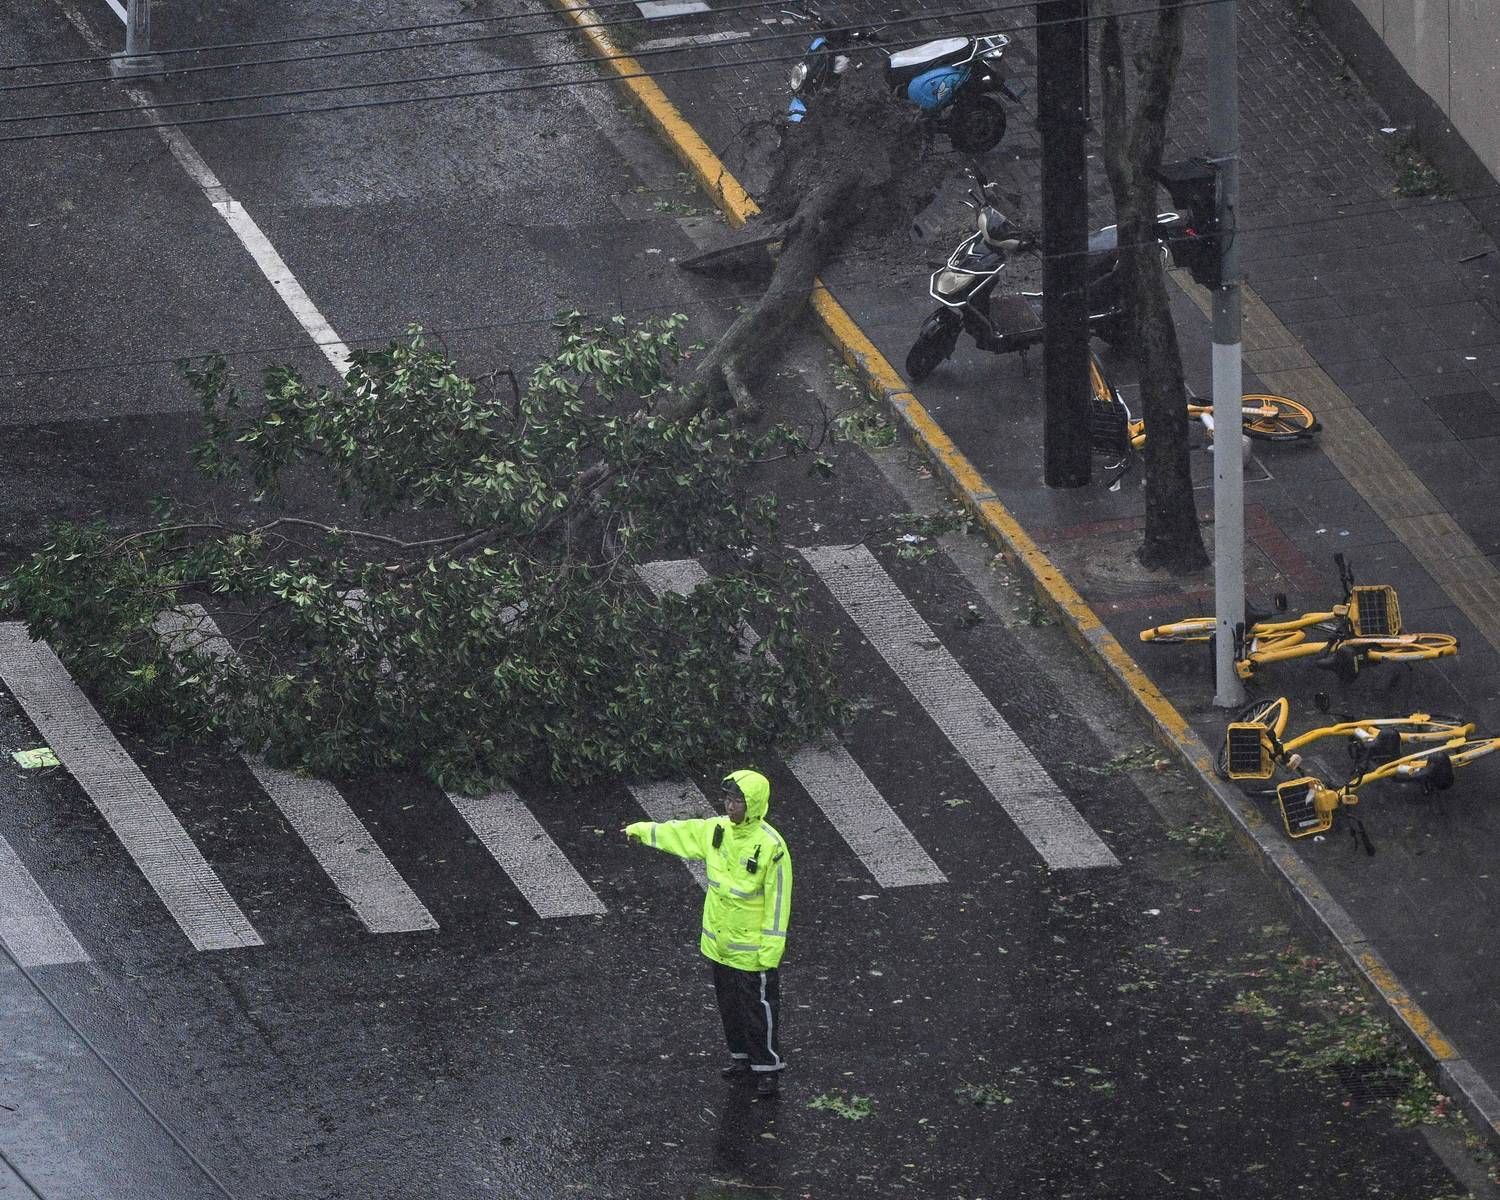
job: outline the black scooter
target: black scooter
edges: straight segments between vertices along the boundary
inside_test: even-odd
[[[922,381],[955,351],[960,333],[968,332],[979,349],[1000,354],[1026,351],[1043,341],[1045,300],[1043,292],[994,293],[1010,254],[1036,248],[1037,238],[1018,232],[991,199],[994,186],[977,168],[972,171],[980,190],[969,189],[964,203],[976,212],[976,232],[959,244],[931,278],[929,292],[941,305],[926,318],[906,358],[906,375],[911,382]],[[1127,344],[1132,323],[1122,288],[1117,227],[1110,224],[1089,234],[1088,290],[1090,332],[1111,344]],[[1165,253],[1168,240],[1184,236],[1188,221],[1176,211],[1159,214],[1156,233]]]

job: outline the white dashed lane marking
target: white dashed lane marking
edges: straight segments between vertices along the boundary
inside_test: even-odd
[[[349,351],[255,221],[224,186],[182,131],[167,127],[154,130],[175,159],[225,221],[309,337],[318,346],[340,377],[347,375],[351,365]],[[151,97],[137,86],[123,82],[118,85],[150,122],[171,120],[152,107]],[[109,52],[78,13],[65,3],[64,13],[96,55],[106,56]]]
[[[643,16],[654,19],[662,19],[710,11],[709,5],[701,0],[638,0],[636,6]]]

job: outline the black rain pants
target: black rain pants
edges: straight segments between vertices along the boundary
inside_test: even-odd
[[[744,971],[713,962],[714,985],[730,1056],[737,1060],[747,1060],[753,1072],[781,1071],[785,1065],[779,1054],[780,1006],[778,969],[759,971]]]

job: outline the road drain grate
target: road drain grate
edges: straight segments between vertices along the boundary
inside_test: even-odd
[[[1409,1081],[1398,1069],[1383,1065],[1345,1065],[1330,1066],[1329,1075],[1346,1098],[1358,1106],[1390,1102],[1404,1093]]]

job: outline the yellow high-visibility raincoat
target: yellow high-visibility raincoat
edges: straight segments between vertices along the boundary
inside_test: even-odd
[[[792,863],[785,841],[766,820],[770,788],[769,779],[755,771],[737,770],[729,775],[746,799],[746,818],[737,827],[726,816],[658,822],[644,821],[628,825],[625,832],[652,847],[678,857],[704,861],[708,883],[702,917],[701,952],[711,960],[744,971],[763,971],[778,968],[784,952],[791,907]]]

